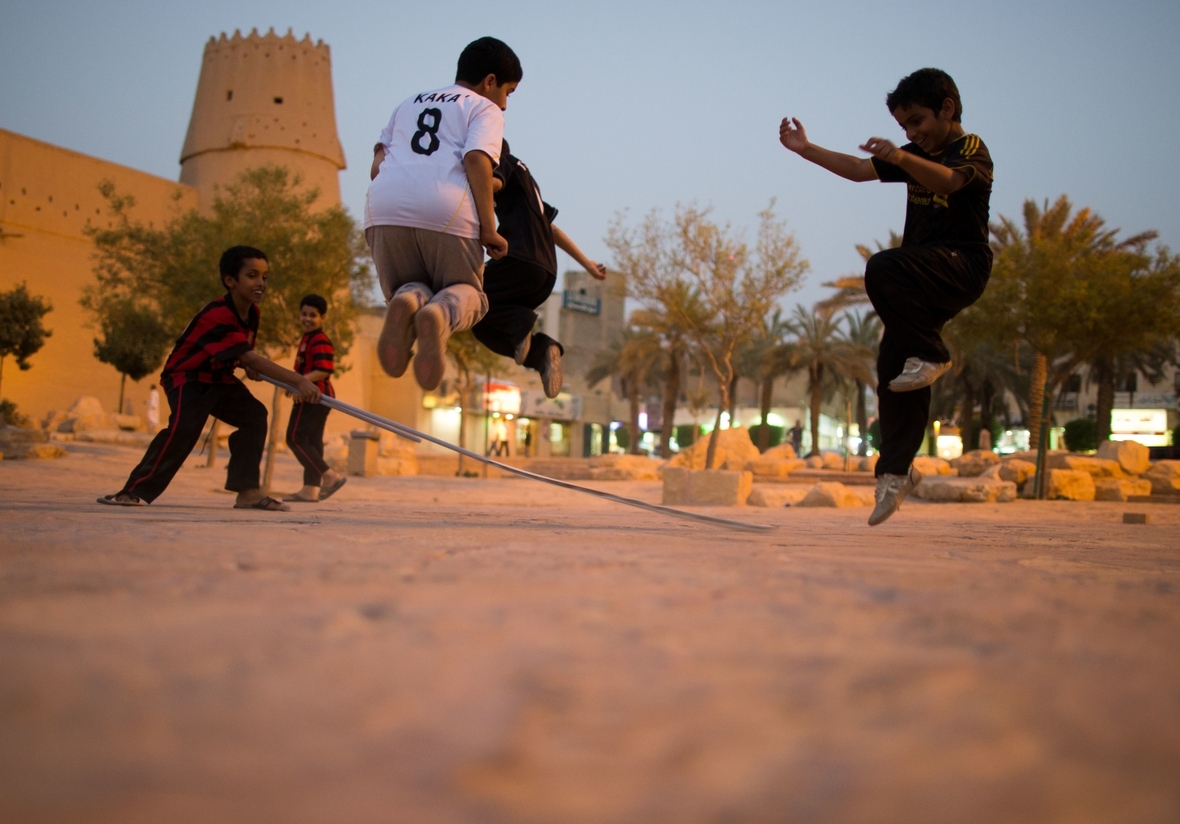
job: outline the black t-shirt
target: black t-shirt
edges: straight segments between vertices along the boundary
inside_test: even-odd
[[[557,214],[557,210],[543,201],[539,189],[526,165],[508,151],[505,143],[499,165],[493,173],[505,183],[494,199],[495,210],[499,224],[498,231],[508,242],[507,257],[537,265],[550,274],[556,275],[557,267],[556,252],[551,224]]]
[[[993,165],[987,148],[977,135],[966,134],[951,143],[936,155],[929,155],[913,143],[901,147],[904,151],[964,173],[969,178],[963,187],[948,196],[936,195],[896,165],[874,158],[870,160],[881,182],[906,182],[908,186],[907,210],[902,246],[925,245],[955,246],[990,254],[988,221]]]

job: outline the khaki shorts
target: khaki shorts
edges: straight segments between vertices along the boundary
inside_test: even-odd
[[[465,238],[430,230],[398,226],[372,226],[364,232],[373,257],[382,291],[387,302],[400,293],[413,293],[421,306],[428,302],[440,304],[450,315],[452,332],[470,328],[487,313],[488,301],[483,289],[484,255],[479,239]]]

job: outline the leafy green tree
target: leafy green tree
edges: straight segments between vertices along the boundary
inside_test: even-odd
[[[0,381],[2,381],[4,360],[10,356],[14,356],[19,369],[24,372],[32,368],[27,359],[40,350],[52,332],[44,327],[42,320],[45,315],[52,310],[52,305],[43,297],[29,294],[27,284],[23,283],[6,292],[0,292]]]
[[[586,375],[587,384],[591,388],[606,378],[616,376],[621,379],[622,394],[629,402],[628,439],[627,449],[630,454],[638,454],[640,438],[639,423],[640,407],[645,389],[650,388],[658,377],[664,361],[664,351],[659,336],[648,329],[624,328],[621,338],[608,349],[600,351]]]
[[[115,299],[103,303],[98,311],[101,337],[94,340],[95,356],[99,361],[113,366],[121,375],[118,410],[121,414],[124,408],[125,382],[128,377],[137,382],[155,371],[161,366],[173,338],[155,311],[130,299]]]
[[[353,219],[341,207],[317,208],[318,190],[300,188],[300,178],[281,166],[265,166],[246,170],[217,196],[208,215],[194,210],[181,213],[160,228],[131,218],[134,197],[118,194],[110,181],[99,186],[113,218],[113,226],[88,230],[95,245],[94,270],[97,282],[84,293],[83,306],[96,312],[111,301],[131,300],[154,311],[169,335],[176,336],[199,309],[222,292],[217,264],[224,249],[241,243],[265,250],[271,262],[271,275],[256,345],[258,350],[276,361],[289,356],[303,334],[299,322],[299,300],[308,293],[322,294],[330,305],[324,328],[336,346],[338,373],[354,338],[353,318],[366,301],[372,283],[363,236]],[[275,389],[263,488],[268,488],[272,476],[275,446],[280,438],[279,391]]]
[[[691,353],[692,346],[687,330],[678,319],[659,308],[651,309],[640,308],[633,312],[630,319],[631,324],[637,328],[645,330],[656,336],[664,353],[665,363],[658,371],[663,380],[663,392],[661,426],[661,456],[666,459],[672,457],[671,446],[674,420],[678,403],[685,360]],[[692,295],[688,294],[681,298],[688,308],[689,314],[698,315],[700,311]]]

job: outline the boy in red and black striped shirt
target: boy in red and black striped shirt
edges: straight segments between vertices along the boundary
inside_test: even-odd
[[[292,410],[287,431],[287,444],[304,469],[304,486],[300,491],[284,498],[287,502],[314,502],[327,499],[345,484],[346,478],[330,469],[323,457],[323,434],[329,408],[317,403],[306,403],[297,398]],[[311,294],[302,298],[300,305],[300,319],[304,334],[299,344],[294,366],[295,371],[314,383],[324,396],[335,397],[330,377],[334,370],[334,346],[321,327],[327,311],[327,302],[322,296]]]
[[[317,403],[321,391],[307,379],[276,364],[253,351],[260,315],[257,305],[266,292],[269,265],[265,252],[248,246],[234,246],[221,255],[219,270],[227,295],[207,304],[187,325],[166,362],[160,379],[171,409],[168,426],[156,435],[139,465],[132,472],[121,491],[98,499],[100,503],[133,507],[154,501],[166,488],[193,449],[210,414],[238,429],[229,437],[230,458],[225,489],[238,492],[235,507],[284,512],[289,508],[260,490],[260,464],[267,433],[267,410],[234,375],[235,366],[243,366],[248,376],[256,379],[259,373],[297,386],[304,402]]]

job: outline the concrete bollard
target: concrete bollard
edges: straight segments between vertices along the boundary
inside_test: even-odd
[[[350,434],[348,456],[348,474],[356,476],[373,476],[377,474],[377,462],[379,455],[379,434],[367,430],[352,430]]]

